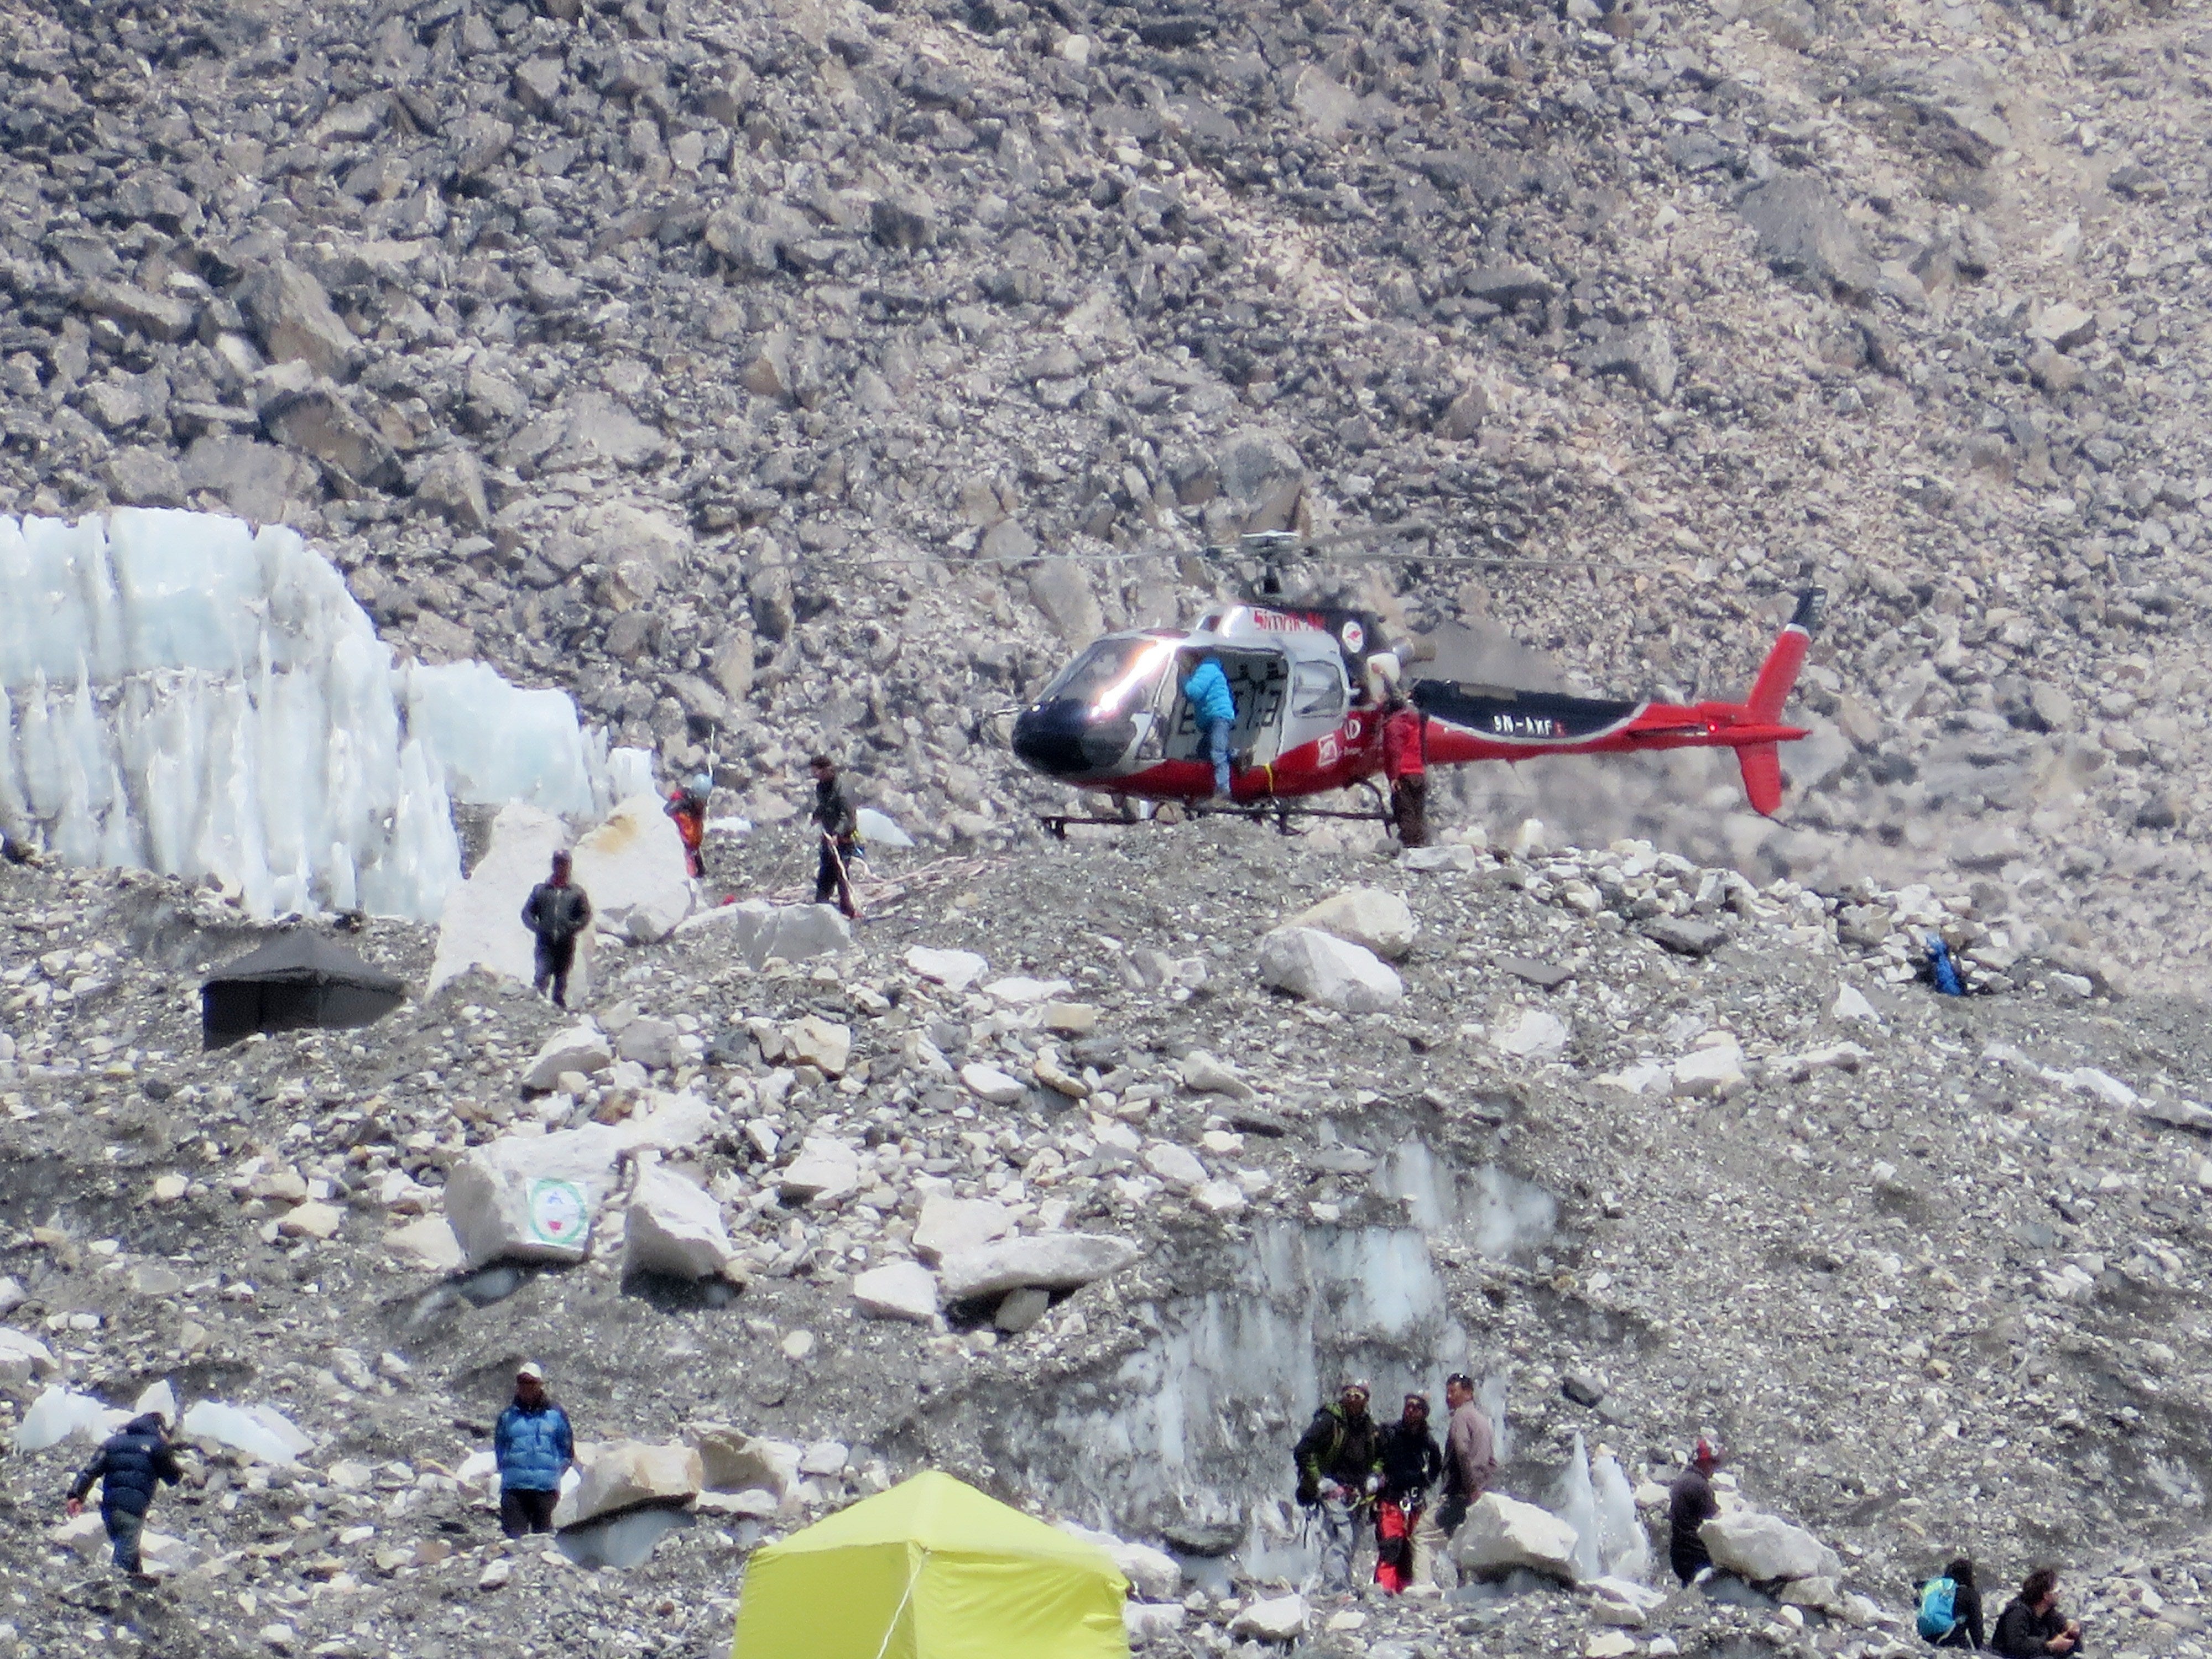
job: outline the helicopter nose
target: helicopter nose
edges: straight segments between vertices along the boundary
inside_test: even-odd
[[[1040,772],[1054,777],[1079,778],[1100,773],[1111,766],[1126,750],[1135,735],[1134,724],[1126,718],[1099,719],[1080,701],[1064,699],[1031,706],[1016,717],[1011,743],[1017,757]]]

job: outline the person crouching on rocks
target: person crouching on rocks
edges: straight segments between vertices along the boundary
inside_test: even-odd
[[[2061,1614],[2057,1607],[2057,1572],[2048,1566],[2034,1569],[2023,1583],[2018,1595],[2008,1604],[2000,1616],[1990,1644],[1990,1650],[2006,1659],[2072,1659],[2081,1652],[2081,1626]]]
[[[84,1498],[96,1482],[101,1486],[100,1511],[116,1568],[142,1580],[141,1540],[147,1514],[159,1484],[177,1485],[183,1472],[167,1439],[164,1418],[156,1412],[136,1417],[103,1443],[97,1455],[79,1473],[65,1500],[66,1513],[73,1519],[82,1513]]]
[[[1336,1402],[1319,1408],[1293,1450],[1297,1478],[1297,1496],[1319,1528],[1323,1583],[1334,1590],[1351,1589],[1359,1510],[1371,1503],[1382,1483],[1381,1431],[1368,1412],[1370,1392],[1364,1382],[1346,1383]]]
[[[575,1460],[573,1433],[568,1415],[545,1392],[542,1368],[526,1363],[517,1372],[514,1398],[495,1424],[494,1450],[501,1480],[501,1528],[507,1537],[550,1531],[563,1474]]]
[[[1382,1484],[1376,1509],[1377,1562],[1374,1581],[1389,1593],[1401,1593],[1417,1582],[1434,1582],[1427,1559],[1429,1538],[1419,1530],[1425,1516],[1429,1491],[1444,1470],[1443,1453],[1430,1425],[1430,1402],[1425,1395],[1413,1392],[1405,1396],[1401,1420],[1383,1431],[1381,1450]]]
[[[1983,1605],[1976,1585],[1974,1565],[1969,1558],[1959,1557],[1949,1562],[1940,1575],[1914,1584],[1917,1604],[1916,1629],[1929,1645],[1979,1650],[1986,1646]]]
[[[1723,1457],[1723,1450],[1701,1437],[1697,1443],[1688,1466],[1669,1486],[1669,1561],[1680,1581],[1686,1585],[1712,1562],[1700,1532],[1703,1522],[1718,1514],[1720,1509],[1709,1478]]]
[[[542,994],[550,983],[553,1005],[565,1010],[568,981],[574,962],[577,939],[591,921],[592,912],[588,896],[571,881],[572,857],[567,851],[552,854],[549,878],[533,887],[520,914],[523,924],[536,938],[533,989]]]

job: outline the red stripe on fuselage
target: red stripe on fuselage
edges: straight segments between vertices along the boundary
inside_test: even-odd
[[[1632,752],[1692,747],[1738,747],[1796,740],[1808,735],[1806,729],[1763,723],[1738,723],[1746,711],[1740,704],[1702,704],[1693,708],[1652,703],[1620,727],[1589,738],[1492,738],[1433,716],[1427,718],[1426,759],[1431,765],[1523,760],[1540,756]],[[1239,804],[1302,797],[1349,787],[1382,772],[1381,720],[1370,711],[1359,710],[1337,732],[1287,751],[1272,764],[1245,769],[1234,775],[1231,799]],[[1195,801],[1211,798],[1213,779],[1210,763],[1196,760],[1164,761],[1131,774],[1065,781],[1141,799]],[[1349,735],[1354,720],[1358,722],[1358,737]]]

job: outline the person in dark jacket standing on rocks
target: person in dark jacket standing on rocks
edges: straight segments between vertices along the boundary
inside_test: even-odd
[[[1699,1532],[1703,1523],[1720,1512],[1709,1478],[1722,1459],[1722,1450],[1701,1437],[1697,1443],[1689,1466],[1669,1486],[1669,1561],[1680,1581],[1686,1585],[1712,1562]]]
[[[145,1519],[158,1484],[176,1485],[183,1472],[167,1440],[164,1420],[159,1413],[149,1413],[135,1418],[104,1443],[96,1456],[79,1474],[66,1498],[65,1510],[72,1519],[82,1512],[84,1498],[96,1482],[101,1486],[101,1517],[112,1547],[114,1566],[135,1577],[143,1577],[140,1546]]]
[[[1417,1393],[1406,1395],[1401,1420],[1383,1430],[1381,1446],[1382,1482],[1376,1509],[1377,1561],[1375,1581],[1390,1594],[1401,1593],[1419,1577],[1415,1547],[1415,1534],[1425,1509],[1429,1491],[1444,1471],[1444,1456],[1430,1425],[1430,1407],[1427,1396]]]
[[[1356,1543],[1358,1510],[1370,1504],[1382,1486],[1381,1430],[1368,1412],[1370,1393],[1365,1382],[1349,1382],[1341,1390],[1337,1402],[1320,1407],[1294,1449],[1299,1503],[1307,1507],[1319,1526],[1323,1577],[1334,1589],[1350,1589]]]
[[[844,915],[857,920],[860,914],[852,892],[852,860],[860,854],[858,814],[834,762],[826,755],[816,755],[810,763],[816,787],[816,802],[811,816],[820,832],[821,848],[817,869],[816,903],[827,904],[835,892]]]
[[[534,989],[543,994],[550,981],[553,1005],[564,1009],[567,988],[579,936],[591,921],[592,913],[588,896],[571,881],[572,859],[567,851],[557,851],[552,854],[549,879],[534,886],[521,912],[522,923],[536,935]]]
[[[575,1459],[573,1434],[566,1413],[546,1394],[541,1367],[527,1363],[518,1369],[514,1399],[496,1422],[494,1449],[501,1480],[500,1525],[508,1538],[550,1530],[562,1476]]]
[[[2039,1567],[2028,1575],[2016,1597],[2002,1612],[1990,1644],[1990,1650],[2006,1659],[2072,1659],[2082,1650],[2080,1623],[2065,1619],[2057,1607],[2057,1572],[2051,1567]]]

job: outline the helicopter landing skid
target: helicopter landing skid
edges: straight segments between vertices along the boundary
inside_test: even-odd
[[[1226,805],[1182,802],[1162,803],[1176,808],[1180,816],[1194,819],[1206,817],[1242,817],[1258,826],[1272,817],[1279,834],[1290,837],[1304,833],[1291,826],[1292,818],[1325,818],[1395,823],[1394,816],[1382,806],[1379,793],[1376,810],[1362,811],[1290,806],[1270,802]],[[1171,819],[1068,815],[1040,815],[1039,822],[1056,838],[1064,841],[1070,825],[1085,825],[1123,829]]]

